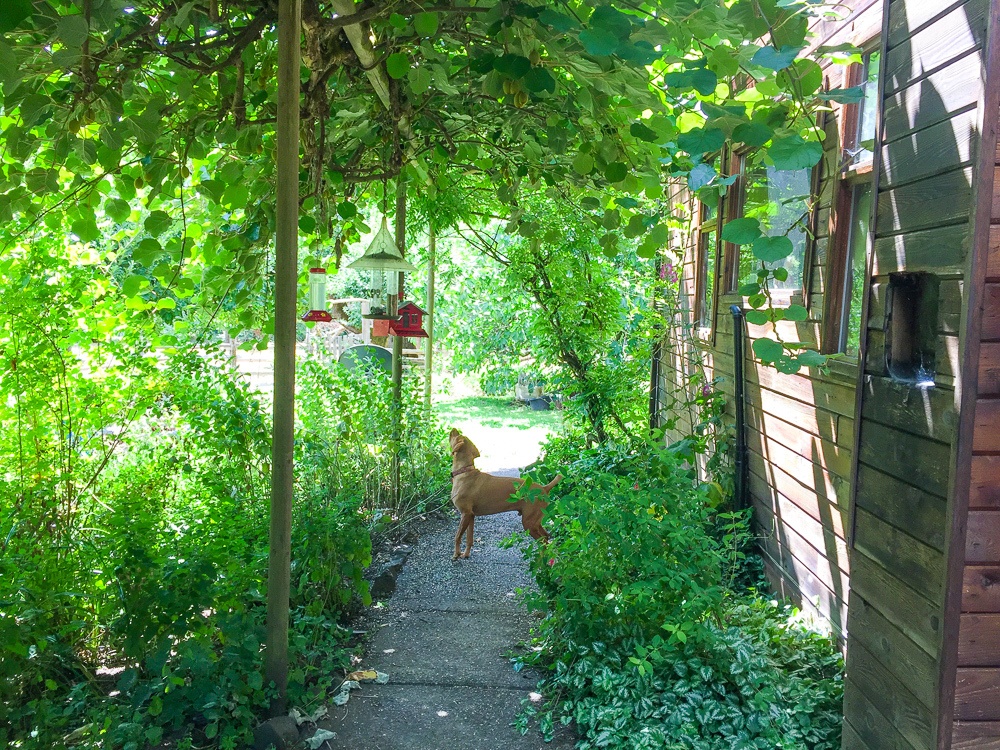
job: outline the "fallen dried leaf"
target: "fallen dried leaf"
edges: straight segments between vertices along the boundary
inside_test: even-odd
[[[360,670],[349,673],[346,677],[346,680],[353,681],[372,681],[376,679],[378,673],[374,670]]]

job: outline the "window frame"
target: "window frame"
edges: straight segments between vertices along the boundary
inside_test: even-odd
[[[752,148],[728,149],[723,165],[724,174],[728,177],[737,177],[726,193],[718,213],[722,220],[718,227],[718,241],[721,248],[721,265],[717,263],[717,277],[721,276],[718,268],[723,268],[721,294],[737,296],[739,287],[740,246],[721,240],[722,230],[727,222],[744,217],[747,184],[746,161]],[[809,215],[805,223],[806,239],[802,263],[802,275],[799,288],[771,291],[771,297],[776,307],[786,307],[796,302],[797,297],[801,298],[804,305],[808,307],[809,289],[812,279],[812,267],[815,257],[815,250],[818,221],[819,188],[821,183],[821,172],[824,158],[810,170]]]
[[[853,161],[860,134],[860,122],[865,100],[840,106],[839,113],[839,144],[837,172],[833,177],[835,184],[829,222],[829,237],[825,273],[826,277],[821,352],[825,354],[845,354],[844,364],[858,365],[859,356],[851,357],[845,353],[850,333],[850,298],[852,236],[855,220],[856,192],[859,187],[871,183],[873,188],[872,203],[866,247],[866,257],[870,259],[873,248],[874,217],[877,207],[877,194],[874,183],[874,149],[870,158],[860,162]],[[871,55],[880,53],[880,38],[876,37],[859,46],[863,51],[863,62],[847,65],[844,76],[845,88],[862,85],[867,76]]]
[[[719,279],[719,205],[714,217],[706,218],[710,205],[695,198],[695,223],[693,227],[695,253],[694,284],[695,303],[694,308],[694,328],[699,338],[713,340],[718,307]],[[708,289],[707,278],[708,262],[710,255],[714,256],[715,266],[711,287],[711,303],[709,306],[707,296]],[[714,241],[707,241],[711,237],[714,232]]]

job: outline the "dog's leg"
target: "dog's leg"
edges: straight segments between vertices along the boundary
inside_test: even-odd
[[[460,548],[462,535],[470,525],[474,517],[471,512],[462,514],[458,530],[455,537],[455,544],[453,560],[457,560],[460,556]]]
[[[546,544],[549,540],[549,536],[542,525],[542,515],[540,511],[536,513],[522,513],[522,523],[523,527],[534,539],[539,540]]]
[[[462,555],[463,558],[469,558],[473,546],[475,517],[474,514],[470,513],[466,540],[466,547],[465,551]]]

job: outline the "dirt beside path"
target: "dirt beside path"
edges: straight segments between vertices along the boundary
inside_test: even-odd
[[[546,745],[536,729],[523,736],[511,726],[524,700],[535,690],[538,673],[514,671],[510,656],[528,636],[532,618],[516,600],[515,589],[532,585],[523,560],[517,550],[499,548],[500,539],[521,528],[516,512],[476,520],[476,542],[470,559],[452,562],[453,540],[459,518],[430,519],[417,528],[421,536],[396,583],[396,593],[373,612],[363,625],[373,633],[362,667],[389,674],[388,684],[363,683],[344,706],[332,707],[329,726],[338,736],[330,742],[333,747],[361,750],[569,750],[575,741],[567,731]],[[516,476],[518,471],[493,472]]]

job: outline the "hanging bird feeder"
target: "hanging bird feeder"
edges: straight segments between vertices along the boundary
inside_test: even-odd
[[[396,311],[400,272],[414,272],[417,268],[404,259],[387,226],[387,218],[383,216],[380,228],[372,242],[360,258],[349,264],[349,268],[363,269],[370,272],[370,283],[366,291],[369,301],[369,312],[362,316],[371,319],[384,319],[395,320],[398,316]]]
[[[308,322],[331,322],[333,318],[326,308],[326,268],[309,268],[309,311],[302,316],[302,320]]]
[[[394,335],[405,337],[426,338],[429,334],[422,328],[422,316],[428,313],[409,301],[398,308],[399,320],[390,321],[388,325],[388,331]]]

